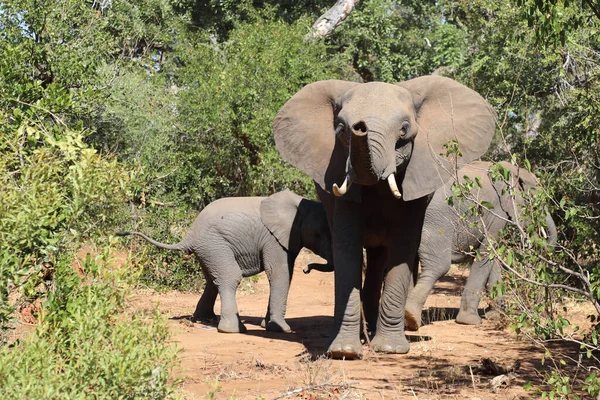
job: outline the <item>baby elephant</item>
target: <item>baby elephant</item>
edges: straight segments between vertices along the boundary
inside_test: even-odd
[[[484,290],[487,282],[491,287],[500,277],[500,267],[495,260],[490,260],[487,251],[488,241],[486,233],[494,239],[510,220],[524,222],[518,218],[517,206],[525,203],[520,193],[536,188],[537,182],[535,174],[506,162],[498,163],[512,173],[508,183],[503,181],[492,182],[489,173],[490,162],[474,162],[457,171],[461,181],[467,176],[474,180],[479,177],[482,187],[474,189],[472,193],[480,202],[487,201],[494,206],[494,210],[485,210],[481,221],[466,220],[462,218],[472,203],[468,201],[457,202],[451,207],[446,200],[452,193],[450,182],[435,192],[426,211],[418,254],[421,266],[421,273],[414,287],[409,293],[405,310],[407,330],[417,330],[421,324],[421,313],[425,302],[435,283],[450,270],[451,263],[472,263],[469,275],[462,296],[460,309],[456,319],[457,323],[470,325],[482,323],[477,311],[481,294]],[[554,222],[548,213],[545,220],[548,230],[548,242],[552,247],[556,242],[557,234]],[[514,201],[506,190],[508,184],[515,189]],[[476,249],[480,249],[481,259],[475,259],[472,255]]]
[[[284,319],[289,289],[295,260],[301,249],[305,247],[327,260],[329,264],[332,260],[331,237],[325,211],[322,205],[286,190],[267,197],[252,197],[224,198],[213,202],[203,209],[184,238],[177,244],[172,245],[160,243],[139,232],[120,232],[118,236],[137,235],[160,248],[195,253],[201,265],[206,281],[206,286],[193,315],[194,320],[215,318],[214,305],[217,295],[221,297],[221,317],[217,327],[219,332],[237,333],[247,331],[239,317],[235,294],[241,279],[265,271],[269,280],[270,294],[268,309],[262,325],[268,330],[290,332],[290,328]]]

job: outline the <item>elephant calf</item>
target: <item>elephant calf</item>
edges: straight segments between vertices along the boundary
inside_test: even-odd
[[[477,324],[482,323],[477,311],[481,293],[485,288],[486,282],[492,285],[500,278],[500,267],[495,260],[490,260],[486,253],[489,237],[495,238],[509,221],[516,221],[516,205],[523,204],[523,198],[518,194],[536,187],[536,177],[526,169],[518,168],[506,162],[499,163],[511,172],[510,185],[517,190],[514,202],[507,190],[507,181],[492,182],[488,172],[491,162],[474,162],[457,171],[459,177],[467,176],[473,179],[480,178],[482,188],[472,191],[477,200],[490,202],[494,206],[494,210],[486,210],[482,217],[486,229],[482,229],[480,221],[466,221],[461,218],[472,203],[464,201],[451,206],[445,200],[452,194],[451,182],[436,191],[427,207],[418,254],[421,265],[421,273],[414,288],[409,292],[406,308],[406,325],[408,330],[417,330],[421,324],[421,314],[424,304],[436,281],[448,272],[452,263],[473,262],[462,296],[461,305],[455,322],[462,324]],[[557,235],[556,228],[551,216],[547,214],[546,221],[548,229],[550,245],[556,244]],[[481,249],[482,259],[475,259],[471,256],[476,249]]]
[[[232,333],[245,332],[246,328],[240,321],[235,297],[236,291],[241,279],[265,271],[269,280],[270,295],[267,313],[262,325],[268,330],[290,332],[290,328],[284,319],[288,294],[295,260],[301,248],[306,247],[330,262],[332,258],[331,237],[324,208],[320,203],[306,199],[287,190],[268,197],[252,197],[224,198],[213,202],[203,209],[184,238],[177,244],[172,245],[160,243],[141,233],[135,232],[120,232],[118,236],[136,235],[163,249],[183,251],[187,253],[195,253],[201,265],[206,281],[206,286],[193,315],[195,320],[215,318],[214,305],[218,293],[221,299],[221,316],[218,326],[218,331]]]

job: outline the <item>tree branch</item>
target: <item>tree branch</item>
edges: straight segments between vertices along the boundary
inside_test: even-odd
[[[328,35],[347,18],[359,1],[360,0],[338,0],[333,7],[332,7],[320,17],[317,20],[313,25],[310,33],[306,36],[305,40],[313,40],[322,38]]]
[[[600,12],[598,10],[590,0],[585,0],[585,1],[594,13],[597,18],[600,19]]]

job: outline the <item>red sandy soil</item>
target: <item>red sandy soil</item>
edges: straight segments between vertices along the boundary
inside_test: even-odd
[[[206,398],[273,399],[277,398],[332,399],[342,398],[357,399],[517,399],[538,397],[521,388],[528,381],[540,382],[539,373],[543,351],[524,341],[519,341],[503,327],[489,320],[478,326],[464,326],[456,324],[453,319],[460,303],[460,294],[468,271],[455,268],[437,284],[426,305],[432,322],[424,326],[417,332],[408,332],[412,350],[406,355],[387,355],[371,353],[365,344],[365,359],[352,361],[327,359],[323,356],[331,324],[334,301],[333,275],[314,271],[306,276],[301,269],[307,262],[318,261],[316,256],[304,252],[297,261],[289,298],[286,319],[294,332],[288,334],[267,332],[260,325],[268,300],[268,283],[263,273],[257,283],[243,282],[237,296],[240,315],[248,330],[245,334],[219,334],[214,326],[191,322],[189,318],[199,297],[197,293],[139,291],[132,302],[137,310],[149,309],[157,305],[169,319],[168,324],[181,349],[181,363],[174,376],[182,379],[182,391],[185,398],[194,399]],[[495,391],[490,388],[490,380],[495,376],[478,374],[483,358],[489,358],[503,366],[512,366],[517,359],[521,364],[515,378]],[[219,314],[218,300],[215,310]]]

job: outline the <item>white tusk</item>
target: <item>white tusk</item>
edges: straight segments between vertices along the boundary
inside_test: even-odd
[[[547,234],[544,228],[542,227],[540,227],[540,230],[543,238],[546,239],[548,238]]]
[[[402,197],[400,192],[398,189],[397,184],[395,178],[395,174],[393,173],[389,175],[387,179],[390,189],[392,192],[395,198],[400,199]]]
[[[352,184],[352,182],[347,174],[341,187],[338,187],[336,183],[333,184],[333,191],[335,195],[335,196],[339,197],[344,195],[350,188]]]

